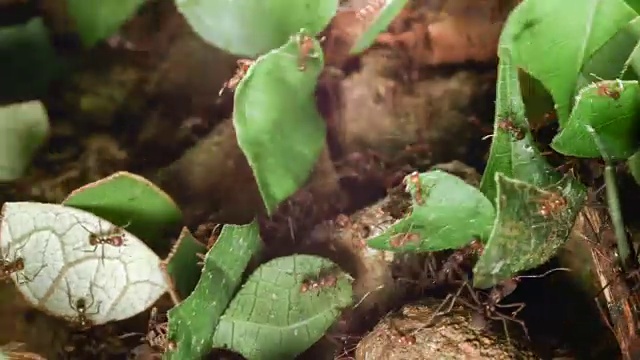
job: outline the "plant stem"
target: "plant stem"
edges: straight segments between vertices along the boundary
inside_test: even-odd
[[[608,208],[614,228],[618,251],[618,255],[621,265],[624,270],[628,270],[631,253],[625,229],[620,206],[614,168],[612,164],[613,160],[608,154],[602,141],[592,126],[587,125],[586,129],[592,136],[605,162],[605,171],[604,173]]]
[[[621,212],[615,175],[613,166],[607,162],[604,173],[608,207],[614,228],[617,243],[618,253],[623,269],[627,270],[631,253],[624,226],[623,218]]]

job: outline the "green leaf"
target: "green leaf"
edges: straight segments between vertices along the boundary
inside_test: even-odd
[[[242,279],[242,275],[252,257],[259,253],[262,244],[257,223],[255,221],[247,225],[225,225],[218,239],[206,255],[201,277],[191,295],[182,302],[168,312],[168,338],[176,342],[176,350],[165,352],[165,359],[198,359],[205,355],[211,350],[213,343],[213,335],[223,313],[236,292]]]
[[[313,48],[306,59],[304,70],[300,70],[298,57],[300,42],[305,42],[305,35],[301,33],[293,37],[283,46],[259,58],[249,69],[246,75],[236,88],[233,118],[239,145],[251,166],[268,213],[272,212],[281,202],[292,194],[306,181],[324,146],[326,129],[323,120],[316,107],[315,100],[315,91],[317,79],[323,68],[322,50],[316,39],[306,38],[308,42],[312,42]]]
[[[638,15],[621,0],[583,0],[567,1],[545,0],[526,0],[510,14],[500,39],[500,44],[509,47],[512,52],[514,65],[521,68],[542,82],[552,95],[557,106],[558,118],[562,127],[568,119],[580,72],[587,60],[603,45],[622,28]],[[562,24],[562,35],[558,36],[558,24]],[[541,52],[554,56],[540,56]]]
[[[313,37],[324,29],[336,13],[338,8],[338,0],[315,1],[311,0],[298,0],[294,1],[282,0],[245,0],[241,2],[222,0],[175,0],[177,7],[197,34],[206,41],[237,56],[246,57],[254,57],[281,46],[286,43],[291,35],[296,33],[302,28],[308,29]]]
[[[359,20],[370,22],[370,24],[364,33],[360,36],[349,52],[354,55],[362,52],[371,46],[379,34],[387,29],[391,22],[397,17],[408,2],[408,0],[389,0],[383,2],[382,8],[375,10],[373,14],[367,14],[366,18]],[[369,18],[371,16],[374,18]]]
[[[372,248],[391,251],[405,251],[418,252],[437,251],[460,248],[470,242],[475,236],[485,240],[489,238],[495,217],[495,211],[490,201],[477,189],[456,176],[437,170],[420,174],[418,181],[413,174],[406,177],[407,191],[413,195],[413,209],[409,215],[391,226],[383,233],[368,240],[367,245]]]
[[[98,1],[74,0],[66,0],[68,13],[75,22],[76,29],[86,47],[90,47],[116,33],[122,25],[134,15],[140,6],[144,4],[147,0],[112,0]]]
[[[578,78],[574,92],[576,94],[584,88],[595,81],[605,79],[616,79],[621,78],[627,80],[632,80],[637,79],[637,75],[629,70],[640,70],[637,66],[637,54],[640,32],[640,17],[637,17],[623,27],[592,55],[583,67]]]
[[[480,189],[490,201],[495,202],[496,192],[495,174],[499,172],[506,176],[524,181],[536,186],[543,187],[556,183],[560,178],[560,174],[555,171],[540,154],[533,139],[530,134],[528,121],[525,116],[525,110],[522,98],[517,68],[513,65],[510,50],[502,45],[499,49],[500,60],[498,70],[498,79],[496,87],[496,112],[494,124],[494,129],[488,162],[480,184]]]
[[[31,102],[19,103],[0,107],[0,182],[16,180],[21,177],[29,165],[35,153],[42,145],[49,134],[50,129],[48,116],[46,110],[40,101],[29,101]]]
[[[599,158],[601,155],[598,147],[586,126],[591,126],[601,139],[608,155],[613,159],[627,159],[640,148],[640,123],[638,119],[640,115],[640,87],[637,81],[602,81],[590,85],[580,91],[568,122],[561,132],[555,136],[551,144],[552,148],[563,155],[588,158]]]
[[[205,245],[195,239],[187,227],[184,227],[170,254],[164,261],[167,271],[171,278],[176,289],[182,298],[186,298],[194,289],[200,277],[201,269],[198,263],[200,259],[197,254],[205,254],[207,250]]]
[[[46,95],[51,82],[60,76],[67,65],[62,58],[58,57],[50,40],[51,34],[41,18],[36,18],[25,24],[0,28],[0,58],[2,62],[0,68],[0,100],[7,101],[21,101],[27,99],[39,98]]]
[[[586,198],[586,191],[583,185],[568,177],[564,178],[552,188],[542,189],[497,173],[495,181],[498,185],[497,198],[497,216],[493,231],[473,271],[474,287],[487,288],[515,276],[518,272],[534,268],[548,261],[566,241],[576,217]],[[550,206],[545,214],[542,206]]]
[[[628,159],[628,165],[630,172],[638,185],[640,185],[640,151],[638,151],[632,156]]]
[[[121,226],[127,225],[126,229],[150,244],[156,245],[160,248],[168,247],[169,243],[160,242],[164,237],[164,232],[180,223],[182,219],[181,211],[170,197],[160,189],[143,177],[126,172],[118,172],[110,176],[84,186],[75,190],[64,200],[62,204],[88,211]]]
[[[234,350],[250,360],[270,360],[293,359],[321,338],[338,317],[342,309],[352,304],[352,291],[350,278],[345,274],[331,261],[317,256],[307,255],[293,255],[275,259],[259,267],[249,278],[235,297],[222,317],[214,336],[214,346]],[[304,282],[309,280],[318,282],[322,280],[334,279],[336,284],[331,284],[315,289],[307,286],[307,291],[303,291]]]

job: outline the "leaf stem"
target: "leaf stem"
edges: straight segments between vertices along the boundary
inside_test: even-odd
[[[613,166],[607,161],[604,174],[606,187],[607,200],[609,212],[613,223],[616,237],[619,258],[620,258],[623,269],[627,270],[631,254],[622,216],[615,175]]]
[[[608,208],[614,228],[618,251],[618,255],[621,265],[624,270],[629,270],[628,267],[631,254],[622,216],[615,175],[611,157],[609,156],[603,143],[593,127],[587,124],[586,129],[592,136],[605,162],[605,169],[604,173]]]

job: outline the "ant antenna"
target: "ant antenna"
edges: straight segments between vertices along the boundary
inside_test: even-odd
[[[527,275],[517,276],[517,279],[528,278],[542,278],[554,272],[559,271],[565,271],[569,272],[572,270],[568,268],[554,268],[556,269],[552,269],[542,274],[536,275]]]

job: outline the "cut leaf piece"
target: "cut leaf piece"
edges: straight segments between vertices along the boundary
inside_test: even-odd
[[[325,143],[325,124],[316,107],[315,100],[315,90],[318,77],[323,68],[322,51],[317,41],[301,33],[290,39],[287,44],[259,58],[236,88],[233,118],[239,145],[251,166],[268,213],[272,212],[279,204],[304,184],[313,168]],[[301,42],[312,47],[304,61],[304,70],[300,69],[299,55]]]
[[[521,148],[525,146],[532,148],[532,140],[528,133],[529,126],[525,114],[525,108],[522,96],[517,68],[513,65],[511,51],[505,46],[500,46],[499,51],[498,79],[496,87],[496,108],[492,140],[489,157],[480,185],[480,189],[491,202],[495,202],[496,194],[495,173],[500,172],[508,176],[513,176],[514,162],[514,147]],[[512,128],[525,133],[525,137],[517,141],[518,136],[514,136],[508,131],[504,130],[508,128]]]
[[[475,237],[485,240],[489,237],[495,218],[495,211],[490,201],[477,189],[456,176],[437,170],[425,173],[408,175],[404,180],[407,185],[407,191],[413,195],[413,209],[410,215],[394,224],[386,232],[366,241],[369,247],[382,250],[422,252],[461,248],[468,243]]]
[[[497,216],[493,231],[473,271],[474,286],[478,288],[487,288],[515,276],[518,272],[534,268],[548,261],[565,242],[574,223],[576,217],[586,198],[586,188],[572,178],[565,177],[555,186],[545,190],[517,180],[508,178],[497,172],[495,181],[498,185],[497,200]]]
[[[637,81],[606,80],[589,85],[580,91],[576,99],[576,103],[565,127],[556,135],[551,144],[552,148],[562,154],[575,157],[598,158],[602,155],[592,136],[586,128],[590,125],[598,135],[602,142],[608,155],[613,159],[627,159],[640,148],[640,123],[638,119],[640,115],[640,87]]]
[[[324,29],[337,12],[339,0],[318,1],[312,0],[298,0],[294,2],[286,0],[245,0],[241,2],[222,0],[175,0],[178,9],[196,33],[206,41],[237,56],[244,57],[254,57],[281,46],[287,41],[291,34],[295,34],[302,28],[307,28],[313,37]]]
[[[75,22],[76,29],[86,47],[90,47],[116,33],[125,22],[134,15],[140,6],[144,4],[147,0],[114,0],[93,2],[84,0],[66,0],[67,4],[66,8],[69,14]]]
[[[49,134],[50,129],[49,120],[46,110],[40,101],[32,101],[28,102],[20,103],[0,107],[0,182],[16,180],[21,177],[26,169],[30,164],[33,157],[36,151],[43,143]]]
[[[220,317],[224,312],[240,284],[243,273],[251,258],[258,253],[262,246],[257,221],[246,225],[225,225],[217,241],[206,255],[201,277],[192,293],[181,303],[168,311],[169,325],[168,338],[176,342],[176,350],[165,352],[165,357],[169,359],[197,359],[207,354],[212,348],[212,338]]]
[[[0,27],[0,58],[2,62],[0,69],[0,100],[4,102],[15,101],[45,97],[52,81],[60,77],[69,64],[63,58],[58,56],[51,41],[51,33],[41,17],[37,17],[24,24],[6,27]]]
[[[10,276],[26,300],[34,306],[54,315],[78,321],[77,301],[86,302],[86,317],[95,325],[129,318],[144,311],[168,290],[168,286],[162,273],[158,256],[134,235],[122,229],[114,230],[114,224],[85,211],[61,205],[23,202],[7,202],[2,208],[0,231],[0,248],[3,259],[10,261],[23,260],[25,269],[14,273]],[[93,247],[89,241],[92,234],[110,238],[120,237],[122,245],[102,244]]]
[[[184,227],[180,235],[168,257],[164,261],[169,275],[173,281],[176,289],[180,295],[182,299],[186,298],[193,290],[198,282],[201,272],[201,268],[198,264],[200,260],[199,254],[205,254],[207,250],[206,246],[194,238],[188,228]]]
[[[635,59],[638,56],[637,51],[640,38],[640,17],[636,17],[622,28],[592,55],[582,68],[575,88],[573,93],[578,94],[580,90],[596,81],[604,79],[615,79],[619,78],[627,80],[632,80],[637,79],[637,75],[633,73],[633,69],[638,65]]]
[[[317,256],[307,255],[294,255],[275,259],[259,267],[249,278],[235,297],[222,317],[214,336],[214,346],[233,350],[252,360],[268,360],[293,359],[321,338],[337,318],[343,309],[352,303],[352,291],[350,278],[331,261]]]
[[[562,128],[567,122],[581,69],[594,53],[619,31],[638,15],[621,0],[610,0],[606,1],[594,0],[559,1],[553,0],[530,0],[522,2],[509,16],[500,39],[500,44],[509,47],[512,51],[514,64],[542,82],[552,95],[557,105],[558,118]],[[557,30],[557,24],[563,24],[563,36],[559,40]],[[539,56],[541,51],[555,56]]]
[[[160,248],[168,248],[169,244],[156,241],[162,239],[165,231],[179,224],[182,218],[181,211],[172,199],[167,194],[143,177],[126,172],[118,172],[105,178],[89,184],[75,190],[63,201],[64,205],[89,211],[112,222],[122,226],[126,224],[127,230],[135,234],[141,238]]]
[[[358,39],[350,51],[351,54],[354,55],[362,52],[371,46],[374,42],[378,35],[386,30],[394,19],[397,17],[408,2],[408,0],[376,0],[368,3],[367,6],[371,6],[374,10],[369,12],[359,21],[365,21],[369,23],[366,30]],[[379,3],[380,7],[373,5]]]

